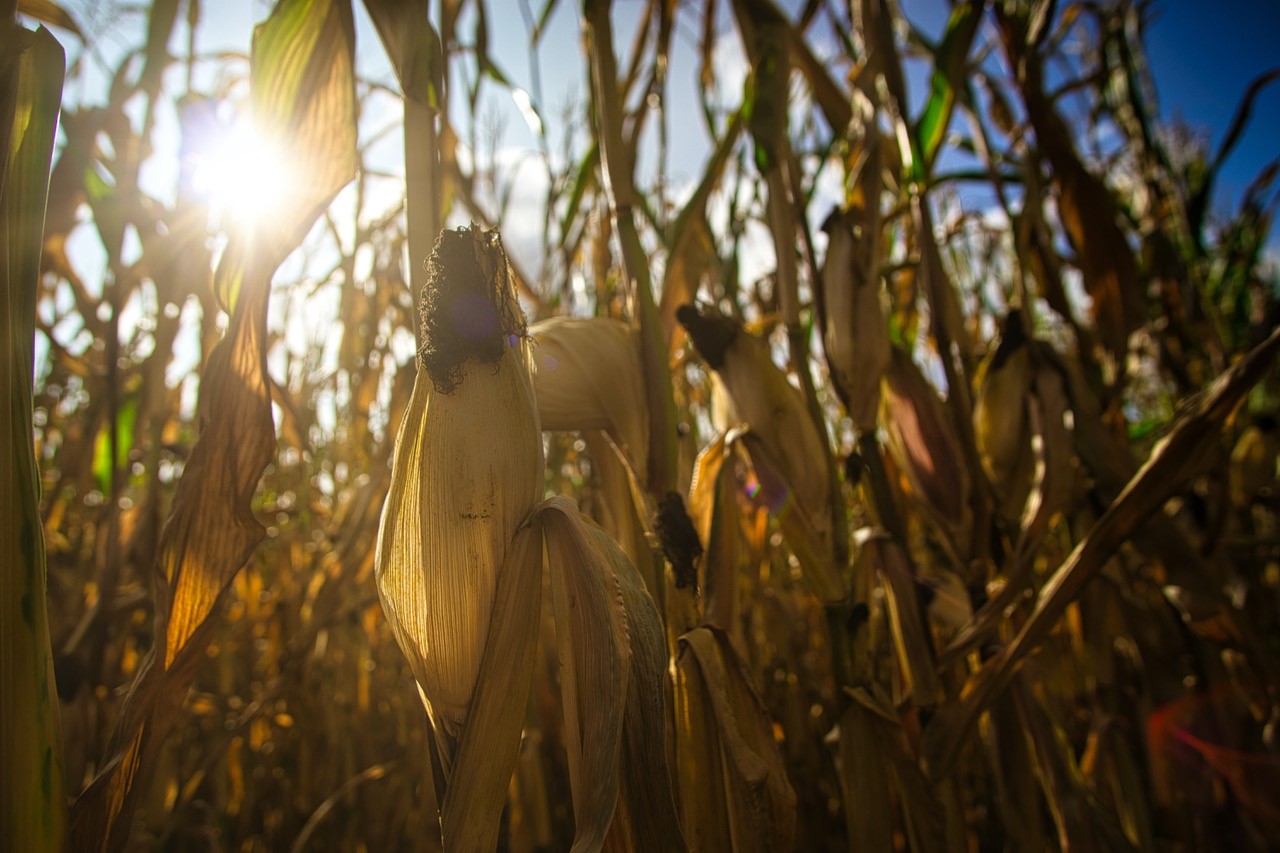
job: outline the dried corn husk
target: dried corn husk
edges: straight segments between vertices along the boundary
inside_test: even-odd
[[[1016,520],[1021,516],[1031,488],[1036,461],[1032,450],[1029,406],[1034,372],[1031,355],[1019,311],[1014,310],[1005,319],[1000,343],[986,359],[979,372],[978,389],[973,412],[976,444],[981,464],[996,494],[999,512],[1007,520]]]
[[[891,352],[888,324],[889,299],[879,274],[879,254],[880,218],[878,198],[862,200],[861,206],[845,211],[835,210],[822,225],[829,242],[821,277],[821,327],[823,346],[832,378],[858,431],[874,429],[880,396],[880,381],[889,363]],[[873,168],[878,171],[878,158],[863,164],[863,175]]]
[[[913,491],[928,512],[960,543],[967,541],[971,519],[968,501],[970,490],[969,474],[963,462],[959,443],[939,396],[908,355],[900,349],[894,348],[890,365],[885,375],[883,411],[888,450],[896,466],[906,474]]]
[[[542,445],[530,370],[529,345],[510,270],[496,234],[475,228],[443,233],[429,263],[430,275],[422,300],[424,345],[410,403],[400,427],[390,489],[379,532],[375,572],[384,610],[425,696],[432,718],[445,733],[456,736],[467,717],[467,705],[475,686],[494,602],[497,577],[515,532],[541,495],[543,462]]]
[[[554,496],[541,504],[536,516],[544,533],[551,576],[561,674],[560,680],[575,822],[574,851],[600,849],[608,832],[612,845],[634,850],[685,850],[677,818],[664,746],[665,719],[663,681],[666,663],[664,631],[658,612],[636,568],[607,533],[581,515],[572,500]],[[621,820],[613,827],[616,807]]]
[[[602,430],[607,431],[634,471],[644,476],[648,464],[649,422],[644,393],[644,379],[637,331],[632,326],[604,317],[584,318],[556,317],[534,323],[529,330],[534,342],[533,358],[537,369],[534,378],[540,422],[544,430]]]
[[[693,850],[793,850],[796,828],[795,797],[767,710],[751,685],[743,666],[729,639],[719,628],[699,627],[681,636],[675,665],[674,682],[680,806],[682,823]]]
[[[747,423],[780,466],[797,500],[822,529],[829,527],[829,482],[826,463],[827,447],[798,390],[788,382],[784,373],[773,362],[766,342],[742,329],[740,323],[710,310],[701,311],[689,305],[679,308],[677,315],[701,355],[719,375],[732,402],[738,420]]]

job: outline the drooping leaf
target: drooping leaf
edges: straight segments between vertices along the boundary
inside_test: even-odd
[[[1260,74],[1252,81],[1242,97],[1230,124],[1211,163],[1204,172],[1187,203],[1187,216],[1192,238],[1202,245],[1204,240],[1203,225],[1212,197],[1216,177],[1239,142],[1251,118],[1255,101],[1270,84],[1280,80],[1280,68],[1274,68]]]
[[[727,636],[717,628],[701,627],[682,635],[676,661],[675,689],[677,698],[676,747],[682,820],[693,850],[792,850],[796,831],[795,796],[767,714]]]

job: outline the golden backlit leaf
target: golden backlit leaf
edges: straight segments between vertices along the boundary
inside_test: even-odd
[[[259,477],[274,455],[275,440],[266,370],[266,315],[270,278],[292,244],[353,173],[355,156],[353,38],[349,5],[335,0],[284,0],[258,32],[252,65],[255,118],[261,127],[293,135],[302,160],[315,168],[314,183],[301,193],[297,208],[257,251],[236,242],[225,251],[218,273],[219,293],[232,311],[228,332],[211,355],[201,383],[199,406],[201,433],[187,461],[158,547],[157,566],[156,642],[131,688],[108,748],[109,760],[75,805],[73,816],[73,846],[119,849],[126,840],[138,794],[154,768],[155,758],[174,723],[211,633],[210,615],[231,581],[266,533],[250,508]]]

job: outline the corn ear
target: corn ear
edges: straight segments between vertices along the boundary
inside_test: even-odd
[[[884,421],[888,449],[897,467],[905,473],[914,492],[931,516],[956,538],[963,552],[971,520],[968,502],[970,481],[957,438],[940,399],[908,354],[895,347],[885,376]]]
[[[861,207],[832,213],[822,227],[828,236],[828,247],[821,277],[821,327],[823,346],[834,383],[856,428],[861,431],[874,429],[880,397],[880,381],[889,363],[891,352],[888,324],[888,296],[881,282],[878,251],[880,218],[877,197],[864,200]],[[879,167],[877,157],[875,162],[863,163],[863,171]]]
[[[979,372],[979,386],[973,412],[976,443],[980,462],[997,495],[997,505],[1005,520],[1016,520],[1022,515],[1032,483],[1035,461],[1032,449],[1028,407],[1034,372],[1030,349],[1019,311],[1013,310],[1005,318],[1000,343],[987,358]]]
[[[830,489],[826,463],[827,445],[813,420],[799,391],[788,382],[784,373],[772,362],[766,341],[743,330],[741,324],[710,309],[701,312],[690,304],[677,310],[677,317],[688,332],[697,350],[723,381],[738,418],[749,425],[752,433],[760,439],[785,474],[793,496],[823,529],[828,527]]]
[[[530,372],[528,343],[512,275],[497,235],[474,228],[442,233],[429,263],[429,279],[422,298],[423,349],[410,403],[400,427],[390,488],[380,527],[376,559],[376,577],[383,608],[427,700],[431,717],[445,734],[456,737],[467,718],[467,707],[476,683],[494,605],[498,574],[517,530],[541,494],[543,453]]]
[[[1036,359],[1033,381],[1033,392],[1028,401],[1029,427],[1036,440],[1032,445],[1035,458],[1035,470],[1030,498],[1026,501],[1021,523],[1022,537],[1019,548],[1023,550],[1039,540],[1055,516],[1069,506],[1075,482],[1074,470],[1073,427],[1069,422],[1070,408],[1063,377],[1052,365],[1042,359]]]

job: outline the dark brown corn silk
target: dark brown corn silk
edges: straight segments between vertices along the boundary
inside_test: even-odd
[[[739,332],[741,327],[737,321],[723,316],[713,309],[709,309],[704,312],[694,305],[686,304],[677,309],[677,319],[689,335],[699,353],[712,369],[718,370],[723,366],[725,353]]]
[[[497,366],[506,348],[526,336],[526,323],[516,300],[514,284],[500,236],[496,230],[485,230],[474,224],[469,227],[442,231],[427,262],[427,279],[421,295],[419,308],[422,336],[418,357],[438,393],[451,394],[462,379],[462,367],[470,359]]]
[[[682,496],[676,492],[670,492],[659,502],[656,522],[656,532],[664,554],[672,564],[677,588],[696,588],[697,578],[697,563],[703,553],[703,547],[693,523],[689,517]]]

